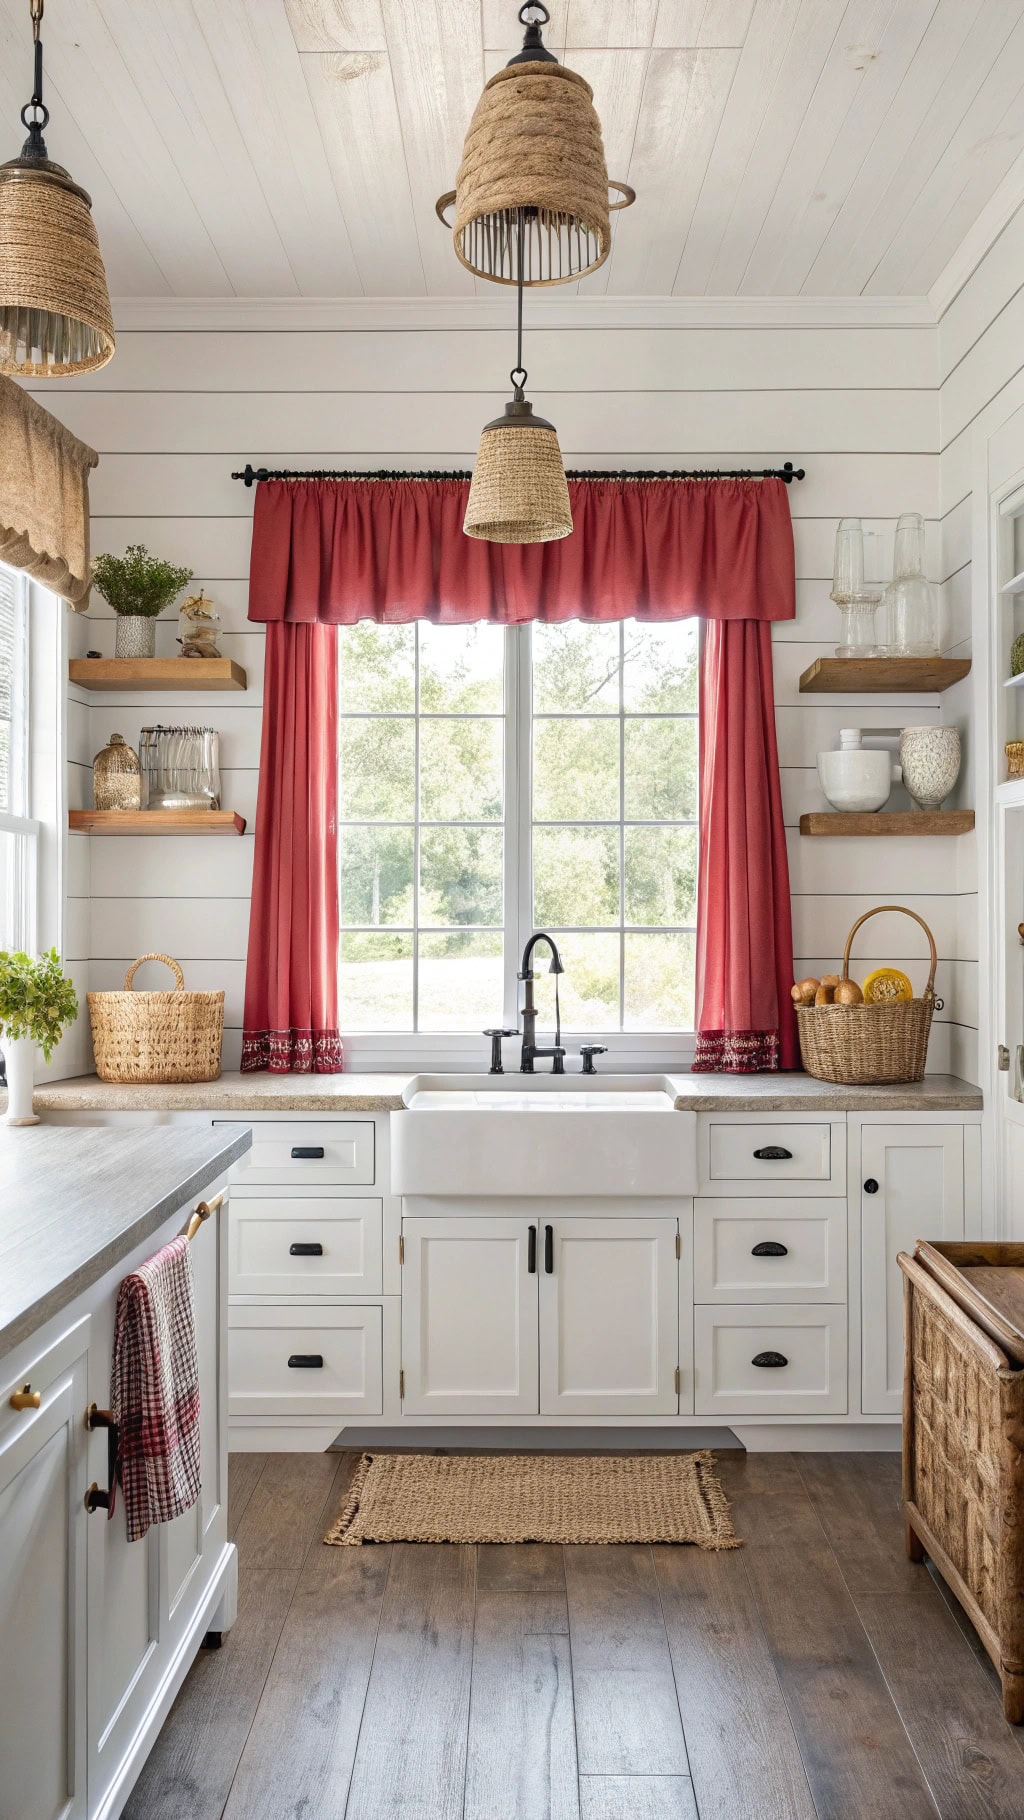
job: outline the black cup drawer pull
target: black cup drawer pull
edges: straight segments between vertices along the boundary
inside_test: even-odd
[[[323,1245],[319,1242],[293,1242],[289,1248],[289,1255],[296,1257],[323,1257]]]
[[[751,1361],[754,1366],[760,1368],[779,1368],[788,1366],[788,1359],[780,1352],[768,1350],[758,1353]]]
[[[323,1160],[325,1155],[324,1145],[311,1145],[309,1146],[293,1146],[290,1153],[292,1160]]]
[[[755,1160],[774,1161],[792,1160],[792,1152],[784,1147],[777,1145],[768,1145],[754,1151],[753,1155]]]
[[[788,1255],[788,1248],[780,1242],[772,1241],[761,1241],[752,1248],[751,1256],[759,1258],[772,1257],[783,1257]]]
[[[288,1359],[288,1369],[322,1369],[324,1365],[323,1356],[319,1354],[291,1354]]]

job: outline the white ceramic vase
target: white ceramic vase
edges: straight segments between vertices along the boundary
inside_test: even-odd
[[[961,764],[961,742],[958,728],[950,726],[925,726],[904,729],[900,735],[899,752],[904,784],[917,809],[937,809],[955,787]]]
[[[10,1126],[29,1126],[40,1122],[33,1110],[33,1092],[37,1050],[35,1042],[29,1037],[14,1038],[4,1035],[2,1041],[7,1081],[8,1101],[5,1123]]]
[[[889,751],[867,749],[862,746],[860,729],[843,729],[840,733],[841,750],[821,752],[817,755],[817,771],[823,794],[835,810],[842,812],[872,812],[881,809],[888,799],[892,782],[899,782],[900,772]]]

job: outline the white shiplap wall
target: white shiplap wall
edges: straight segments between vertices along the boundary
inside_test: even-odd
[[[985,574],[976,574],[972,562],[972,539],[979,534],[974,487],[978,473],[978,455],[992,429],[1006,417],[1014,402],[1008,394],[1024,368],[1024,210],[1021,206],[1008,220],[941,312],[938,331],[940,382],[940,563],[944,611],[951,651],[968,656],[972,647],[972,614],[988,618],[988,602],[973,597],[987,586]],[[975,803],[977,790],[975,739],[987,738],[981,679],[974,673],[946,696],[949,714],[965,729],[965,762],[961,785],[962,800]],[[978,973],[979,938],[978,887],[975,841],[958,843],[962,971]],[[995,754],[996,779],[1004,777],[1002,754]],[[972,988],[977,1026],[978,981]],[[988,502],[981,502],[982,525]]]
[[[121,696],[103,701],[71,690],[75,750],[96,751],[116,729],[134,743],[142,724],[181,712],[221,729],[225,802],[249,818],[243,840],[91,840],[89,947],[93,985],[115,987],[135,954],[162,948],[180,957],[191,985],[227,989],[226,1067],[238,1065],[259,744],[263,635],[244,618],[252,494],[228,477],[248,457],[272,466],[467,466],[483,424],[501,403],[510,336],[487,326],[420,327],[392,310],[379,328],[294,327],[272,306],[240,333],[183,313],[180,326],[122,331],[116,360],[93,379],[62,386],[59,414],[102,457],[92,485],[94,551],[120,550],[131,540],[193,568],[225,616],[225,651],[247,666],[250,688],[246,696]],[[790,456],[808,475],[793,491],[799,617],[775,629],[777,715],[790,853],[798,972],[834,966],[853,917],[877,902],[903,901],[922,912],[936,933],[945,1006],[933,1040],[930,1066],[972,1072],[977,998],[971,841],[815,841],[798,836],[799,812],[822,805],[813,768],[818,749],[835,744],[839,726],[933,722],[958,705],[927,697],[875,699],[799,696],[799,672],[838,640],[838,618],[829,596],[835,521],[849,512],[887,529],[900,511],[920,510],[929,521],[931,573],[947,573],[955,513],[941,523],[936,332],[907,314],[811,324],[781,306],[762,314],[753,306],[742,314],[722,310],[722,327],[654,327],[658,311],[646,310],[640,327],[546,326],[529,333],[530,395],[557,424],[569,465],[626,466],[774,465]],[[856,962],[921,960],[921,936],[905,918],[871,923],[856,947]],[[77,647],[113,651],[113,622],[97,597],[88,620],[75,628]],[[964,639],[958,591],[944,588],[948,646]],[[174,653],[172,618],[158,627],[158,652]]]

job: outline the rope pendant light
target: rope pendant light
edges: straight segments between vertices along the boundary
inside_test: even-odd
[[[62,377],[94,370],[108,363],[115,350],[114,328],[104,268],[87,192],[73,182],[67,170],[49,159],[43,133],[50,115],[43,101],[43,60],[41,34],[44,0],[29,0],[35,54],[33,95],[20,114],[29,134],[18,157],[0,166],[0,373],[33,378]]]
[[[498,543],[535,543],[553,541],[572,534],[573,524],[567,485],[557,433],[548,420],[534,416],[532,404],[523,396],[527,373],[522,364],[523,288],[521,273],[528,210],[518,209],[516,242],[519,277],[517,289],[518,312],[517,364],[510,374],[514,398],[506,404],[503,416],[485,425],[472,478],[463,529],[467,536]]]
[[[455,202],[453,237],[457,258],[474,274],[498,283],[537,286],[572,282],[602,266],[611,248],[610,210],[630,206],[636,194],[627,184],[608,180],[601,129],[589,83],[557,61],[542,43],[541,26],[550,20],[546,5],[527,2],[518,11],[526,30],[522,51],[486,83],[467,132],[455,190],[441,197],[435,208],[446,227],[446,210]],[[516,262],[521,210],[529,210],[520,263]],[[608,187],[619,192],[622,200],[609,203]]]

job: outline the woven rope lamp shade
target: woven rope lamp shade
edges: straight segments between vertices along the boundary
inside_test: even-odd
[[[520,211],[528,212],[521,281],[528,286],[564,284],[601,267],[611,248],[610,209],[628,206],[635,198],[628,185],[608,180],[600,123],[589,84],[577,73],[559,64],[541,43],[540,27],[549,17],[545,6],[526,4],[519,11],[527,31],[522,52],[487,82],[469,125],[455,190],[439,199],[437,211],[444,224],[448,207],[455,201],[453,237],[456,256],[469,270],[496,283],[518,284],[517,233]],[[609,186],[620,193],[621,200],[609,203]],[[528,12],[543,15],[541,22],[525,20]]]
[[[472,479],[464,524],[464,534],[477,539],[510,544],[554,541],[571,534],[573,526],[568,490],[557,434],[552,424],[533,415],[532,406],[520,396],[505,406],[505,415],[484,426]]]
[[[42,101],[42,46],[39,34],[43,0],[30,0],[35,46],[35,81],[33,97],[21,113],[29,132],[20,156],[0,167],[0,373],[32,378],[74,375],[100,368],[113,356],[115,344],[111,307],[97,233],[91,215],[91,199],[64,168],[48,159],[42,132],[50,116]]]

